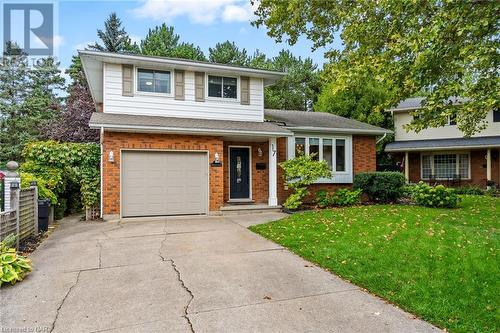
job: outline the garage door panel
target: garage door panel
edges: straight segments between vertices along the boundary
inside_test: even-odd
[[[123,216],[146,216],[161,215],[194,214],[206,213],[208,204],[208,161],[206,153],[188,152],[162,152],[128,151],[122,153],[122,210]]]

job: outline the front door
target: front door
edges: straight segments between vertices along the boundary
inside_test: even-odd
[[[249,148],[231,147],[229,148],[230,162],[229,176],[230,178],[230,199],[250,199],[250,171]]]

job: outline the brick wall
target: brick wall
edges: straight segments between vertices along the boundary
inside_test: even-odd
[[[145,149],[186,150],[209,150],[209,161],[213,161],[215,152],[218,152],[221,160],[224,165],[224,152],[222,139],[218,137],[177,135],[155,134],[129,133],[109,132],[105,131],[103,141],[104,150],[103,169],[103,199],[104,203],[103,214],[108,215],[120,215],[120,149]],[[223,168],[219,167],[210,167],[209,176],[209,205],[210,211],[218,211],[223,204],[224,196],[224,181]],[[114,151],[114,163],[109,162],[107,158],[110,151]]]

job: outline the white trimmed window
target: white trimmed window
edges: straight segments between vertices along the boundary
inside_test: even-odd
[[[143,69],[139,68],[137,71],[137,91],[144,92],[166,94],[171,94],[171,71],[161,71],[157,70]]]
[[[421,155],[421,179],[429,179],[431,178],[444,180],[454,178],[458,176],[463,179],[470,179],[470,153],[427,153]]]
[[[228,77],[208,75],[208,97],[220,98],[229,99],[237,99],[238,82],[237,78],[233,77]]]
[[[350,171],[347,168],[348,159],[346,145],[347,147],[347,138],[319,137],[295,137],[294,148],[295,157],[304,154],[314,154],[314,160],[322,160],[326,161],[332,171],[339,173],[346,173]]]

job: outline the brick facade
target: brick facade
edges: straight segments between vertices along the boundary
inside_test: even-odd
[[[209,167],[209,211],[218,211],[229,199],[229,173],[227,159],[230,146],[250,146],[252,152],[251,156],[252,184],[252,200],[257,203],[267,203],[269,190],[268,185],[269,174],[268,151],[268,141],[253,143],[245,142],[231,142],[225,141],[220,137],[179,135],[112,132],[105,131],[103,139],[104,154],[103,163],[103,214],[107,216],[111,215],[120,216],[120,151],[128,149],[177,150],[201,150],[209,152],[209,161],[213,161],[215,152],[219,153],[220,158],[223,163],[223,167]],[[353,136],[353,168],[354,174],[361,172],[376,170],[376,149],[375,136]],[[278,203],[282,204],[289,194],[285,184],[282,170],[278,165],[278,183],[277,187]],[[312,194],[309,200],[313,198],[315,192],[321,189],[332,190],[344,187],[350,187],[352,184],[317,184],[312,186]],[[277,142],[278,146],[278,163],[287,159],[287,143],[286,138],[279,138]],[[266,163],[266,170],[256,170],[256,163]],[[114,151],[114,162],[108,162],[109,151]],[[262,151],[262,157],[258,152],[259,147]]]
[[[474,150],[470,151],[470,167],[471,179],[464,179],[460,181],[460,185],[471,185],[485,187],[487,179],[486,170],[486,161],[485,157],[488,152],[484,149],[480,150]],[[421,179],[421,152],[415,152],[413,153],[409,153],[409,182],[416,183],[423,179]],[[500,183],[500,151],[497,149],[492,149],[492,160],[491,164],[492,168],[492,180],[496,182],[497,184]],[[395,159],[401,162],[404,158],[404,153],[395,154]],[[453,185],[447,181],[442,181],[440,182],[446,185]]]
[[[174,150],[201,150],[209,152],[209,161],[213,161],[215,152],[218,152],[221,160],[224,164],[224,157],[223,142],[221,138],[217,137],[180,135],[154,134],[111,132],[105,131],[103,139],[104,154],[103,159],[103,215],[120,215],[120,151],[124,149],[133,149]],[[224,181],[223,168],[219,167],[210,167],[209,176],[209,207],[210,211],[218,211],[223,204],[224,196]],[[110,151],[114,151],[114,163],[109,162],[107,157]]]

